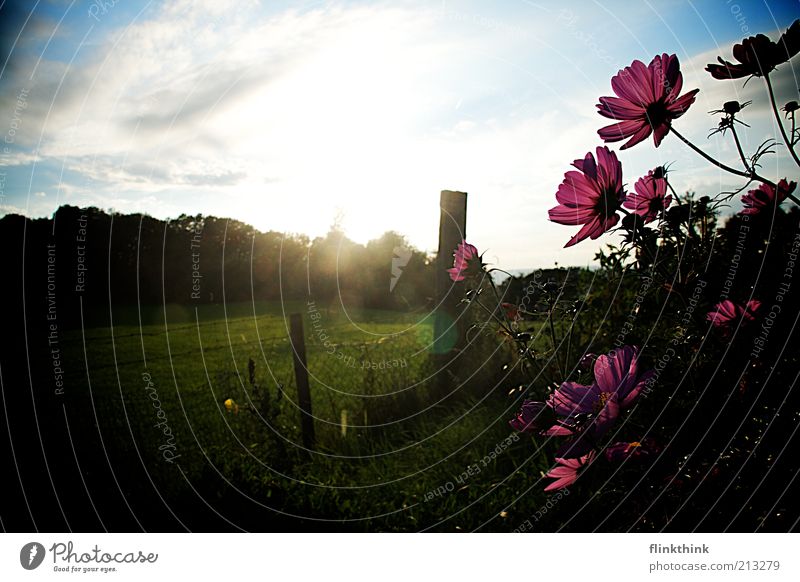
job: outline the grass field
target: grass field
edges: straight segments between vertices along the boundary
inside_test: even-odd
[[[134,308],[113,312],[113,327],[93,327],[69,332],[67,362],[87,362],[89,372],[73,364],[68,386],[85,386],[84,400],[106,445],[110,463],[124,475],[144,469],[158,491],[169,500],[197,492],[210,499],[217,512],[239,514],[251,505],[305,518],[306,527],[327,528],[325,520],[344,521],[353,529],[414,530],[432,527],[471,529],[491,519],[490,529],[512,530],[515,515],[524,521],[542,499],[540,476],[547,460],[526,438],[512,437],[507,422],[518,403],[502,386],[445,395],[436,392],[427,348],[433,335],[430,321],[417,315],[369,311],[346,314],[308,306],[267,304],[200,307],[196,310],[175,306],[141,312]],[[287,321],[290,311],[303,312],[317,442],[314,453],[303,451]],[[515,510],[508,505],[534,485]],[[248,367],[250,359],[255,365],[252,383]],[[224,403],[228,397],[235,402],[229,410]]]

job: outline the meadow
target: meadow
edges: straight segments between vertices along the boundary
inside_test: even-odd
[[[428,350],[433,335],[431,320],[424,315],[365,309],[352,313],[300,303],[263,302],[159,309],[125,308],[111,312],[112,327],[88,327],[68,332],[66,362],[85,362],[84,370],[73,366],[66,382],[95,424],[109,462],[127,496],[135,496],[151,486],[179,514],[182,501],[195,508],[201,495],[209,511],[209,523],[261,530],[297,526],[305,529],[412,530],[431,528],[472,529],[488,522],[486,527],[509,530],[512,517],[531,517],[544,496],[536,492],[512,512],[500,511],[539,479],[548,461],[507,426],[517,400],[503,386],[458,384],[442,393]],[[307,354],[317,440],[312,451],[303,449],[288,327],[288,313],[303,312]],[[195,515],[192,530],[208,524]],[[103,320],[86,313],[87,322]],[[170,526],[154,523],[150,529]]]

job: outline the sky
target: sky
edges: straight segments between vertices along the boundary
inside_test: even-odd
[[[611,122],[596,114],[597,97],[611,94],[610,79],[620,68],[665,52],[679,56],[686,90],[699,87],[697,102],[674,126],[713,156],[736,167],[738,158],[729,134],[706,137],[720,119],[707,113],[731,99],[755,101],[741,116],[750,126],[740,133],[746,151],[779,134],[760,81],[716,81],[702,69],[719,55],[730,60],[732,44],[760,32],[774,39],[800,15],[800,1],[584,1],[272,2],[207,0],[164,2],[125,0],[0,2],[0,215],[50,216],[62,204],[145,213],[162,219],[201,213],[240,219],[259,229],[322,236],[338,216],[349,237],[362,243],[390,229],[403,233],[415,247],[433,252],[437,245],[440,190],[468,191],[467,237],[493,265],[507,269],[589,264],[601,246],[621,240],[615,233],[562,248],[578,228],[549,223],[546,211],[555,205],[555,192],[571,162],[602,144],[596,130]],[[629,190],[640,176],[657,165],[670,164],[675,189],[711,195],[741,186],[740,180],[710,165],[669,134],[657,150],[650,140],[618,153]],[[798,97],[799,56],[773,74],[779,105]],[[797,168],[781,150],[762,162],[764,175],[798,180]]]

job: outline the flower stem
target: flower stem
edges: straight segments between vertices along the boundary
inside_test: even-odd
[[[677,205],[679,206],[683,203],[680,200],[680,198],[675,190],[669,181],[667,179],[667,185],[670,190],[674,196]]]
[[[498,317],[495,313],[482,303],[477,299],[471,300],[490,315],[506,333],[510,337],[514,339],[518,344],[522,344],[525,357],[530,363],[539,368],[540,374],[544,373],[543,368],[536,362],[535,357],[531,352],[527,342],[519,340],[515,331],[510,325],[506,327],[506,323]],[[495,287],[495,294],[497,298],[497,291]],[[491,273],[487,274],[491,279]],[[494,288],[494,283],[491,284]]]
[[[500,297],[497,287],[492,276],[492,270],[487,271],[487,275],[496,300],[498,305],[501,305],[504,297]],[[513,327],[513,321],[512,324],[510,327]]]
[[[553,355],[554,359],[559,370],[559,374],[563,377],[564,373],[560,360],[558,356],[558,346],[556,334],[553,321],[553,316],[554,304],[549,305],[548,316],[549,327],[554,350]]]
[[[792,142],[787,136],[776,105],[774,93],[771,81],[768,72],[764,76],[765,82],[768,90],[771,106],[777,123],[784,141],[788,149],[796,164],[800,167],[800,159],[794,150]]]
[[[770,185],[775,187],[774,183],[760,176],[753,171],[749,172],[744,172],[726,165],[713,158],[692,143],[675,129],[671,127],[670,131],[675,134],[678,138],[712,164],[720,168],[733,174],[747,178],[751,180],[756,180]]]
[[[513,337],[514,332],[511,328],[506,326],[506,322],[500,319],[494,312],[494,311],[483,305],[477,298],[469,301],[475,303],[485,311],[488,313],[491,318],[495,320],[498,325],[509,335]]]
[[[738,135],[735,128],[732,123],[730,130],[731,129],[737,149],[745,169],[748,173],[752,173],[752,170],[749,165],[744,154]]]
[[[691,217],[688,217],[686,221],[683,223],[685,227],[687,232],[687,236],[693,238],[697,238],[697,234],[694,229],[691,223]],[[680,206],[683,204],[680,199],[680,197],[669,181],[667,181],[667,185],[669,189],[673,195],[677,205]],[[677,235],[681,235],[680,226],[679,224],[677,228],[676,243],[677,241]]]

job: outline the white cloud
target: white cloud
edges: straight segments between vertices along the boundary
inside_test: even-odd
[[[4,152],[0,153],[0,165],[7,167],[22,166],[26,166],[41,161],[41,156],[23,151],[15,151],[7,153]]]
[[[32,83],[17,143],[39,152],[13,154],[11,161],[20,165],[47,162],[66,173],[58,189],[31,209],[52,209],[55,203],[90,204],[164,217],[199,211],[242,219],[260,228],[317,234],[324,231],[341,208],[350,234],[361,241],[391,228],[406,233],[413,243],[433,250],[437,230],[439,190],[462,189],[470,193],[468,234],[479,247],[491,249],[503,266],[586,264],[605,240],[560,249],[575,230],[545,220],[556,189],[571,161],[600,144],[595,131],[604,123],[593,110],[598,96],[610,93],[609,77],[597,86],[598,64],[608,68],[610,56],[597,53],[580,27],[590,27],[588,17],[570,29],[563,21],[534,31],[509,19],[484,20],[477,13],[386,5],[330,7],[268,15],[255,3],[238,3],[235,10],[217,1],[200,8],[195,2],[169,3],[156,17],[112,31],[83,50],[89,54],[72,64],[43,60]],[[706,193],[730,188],[736,181],[707,165],[671,135],[657,151],[645,144],[620,154],[629,184],[653,166],[675,160],[677,187]],[[742,84],[714,81],[702,69],[716,54],[682,60],[686,88],[701,87],[697,103],[678,123],[696,142],[727,163],[736,164],[736,153],[726,138],[705,139],[705,129],[715,123],[705,112],[721,105]],[[742,136],[751,145],[776,132],[767,115],[754,105],[745,112],[760,120]],[[742,101],[761,90],[754,80],[739,97]],[[781,92],[792,89],[787,70],[782,72]],[[0,92],[3,108],[16,96],[10,91]]]

